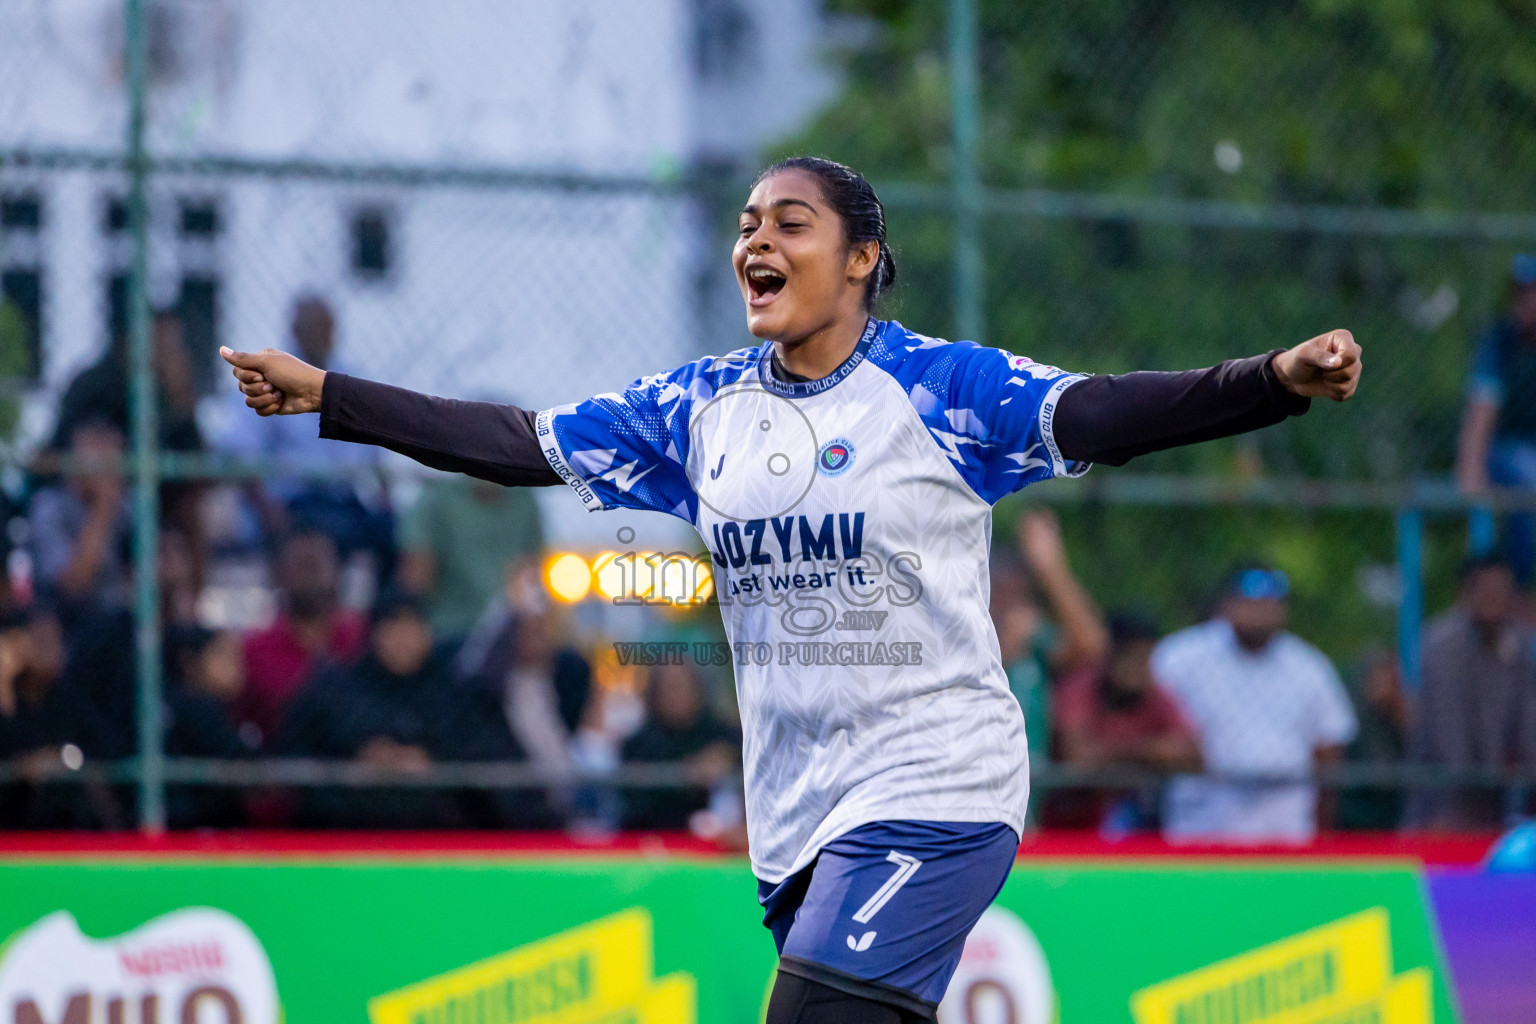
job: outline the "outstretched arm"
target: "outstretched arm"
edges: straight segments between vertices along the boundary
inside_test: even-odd
[[[1489,481],[1488,460],[1490,445],[1497,425],[1499,406],[1485,397],[1472,397],[1465,408],[1459,433],[1455,463],[1455,477],[1463,494],[1477,496],[1487,490]]]
[[[269,349],[256,353],[238,353],[225,348],[220,353],[233,367],[248,406],[263,416],[320,413],[320,437],[378,445],[405,455],[435,469],[459,472],[507,486],[546,486],[562,482],[543,455],[535,433],[533,412],[509,405],[444,399],[319,369],[287,353]]]
[[[1348,330],[1335,330],[1289,349],[1222,363],[1208,369],[1166,373],[1146,372],[1090,377],[1071,386],[1060,397],[1052,430],[1064,459],[1120,465],[1139,455],[1256,430],[1305,412],[1314,396],[1343,401],[1354,395],[1361,369],[1361,350]]]
[[[1059,627],[1061,640],[1051,654],[1052,668],[1069,669],[1100,664],[1108,653],[1109,635],[1102,617],[1091,596],[1072,570],[1057,518],[1048,511],[1037,510],[1021,517],[1016,525],[1016,534],[1021,552]]]

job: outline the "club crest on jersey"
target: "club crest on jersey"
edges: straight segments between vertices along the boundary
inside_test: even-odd
[[[845,439],[838,438],[829,441],[822,445],[818,453],[817,468],[824,475],[835,476],[841,474],[849,468],[854,460],[856,452],[853,444]]]

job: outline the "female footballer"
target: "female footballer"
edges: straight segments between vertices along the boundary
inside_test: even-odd
[[[969,931],[998,892],[1016,855],[1029,789],[1024,719],[1008,688],[988,610],[991,505],[1032,482],[1085,473],[1093,461],[1119,466],[1136,455],[1261,428],[1306,411],[1311,398],[1349,399],[1361,373],[1361,351],[1347,330],[1335,330],[1290,348],[1187,372],[1081,376],[1000,350],[930,338],[872,314],[896,273],[880,202],[862,175],[829,160],[794,157],[759,176],[741,212],[733,262],[750,332],[761,344],[638,380],[625,389],[536,413],[511,406],[440,399],[311,367],[288,353],[224,351],[250,407],[263,416],[319,412],[321,437],[385,446],[428,465],[511,486],[570,485],[587,509],[646,508],[686,518],[709,548],[726,631],[736,654],[751,862],[780,959],[768,1024],[892,1024],[933,1020]]]

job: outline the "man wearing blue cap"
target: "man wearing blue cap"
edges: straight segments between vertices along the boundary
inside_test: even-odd
[[[1216,617],[1166,638],[1153,652],[1152,671],[1181,707],[1198,734],[1206,776],[1177,778],[1165,792],[1163,830],[1168,839],[1185,842],[1246,843],[1307,843],[1327,813],[1309,779],[1315,766],[1337,762],[1358,728],[1351,706],[1333,665],[1322,652],[1287,630],[1289,582],[1284,573],[1255,564],[1232,574]]]
[[[1476,350],[1468,383],[1468,398],[1459,435],[1456,474],[1463,493],[1473,496],[1487,492],[1489,485],[1526,490],[1536,489],[1536,404],[1530,397],[1536,394],[1536,255],[1520,254],[1512,262],[1506,313],[1485,331]],[[1520,582],[1529,586],[1536,564],[1536,518],[1524,512],[1511,518],[1507,543],[1508,559]]]

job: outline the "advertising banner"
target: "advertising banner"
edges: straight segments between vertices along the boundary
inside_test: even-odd
[[[0,1024],[744,1024],[759,1022],[776,963],[771,939],[760,924],[754,882],[744,862],[680,858],[273,858],[264,860],[0,859],[0,987]],[[940,1014],[943,1024],[1449,1024],[1457,1021],[1424,903],[1419,870],[1406,864],[1315,866],[1173,862],[1154,865],[1099,862],[1021,863],[971,938]]]
[[[1536,1021],[1536,873],[1509,874],[1462,868],[1429,870],[1427,877],[1428,892],[1465,1024],[1531,1024]]]

